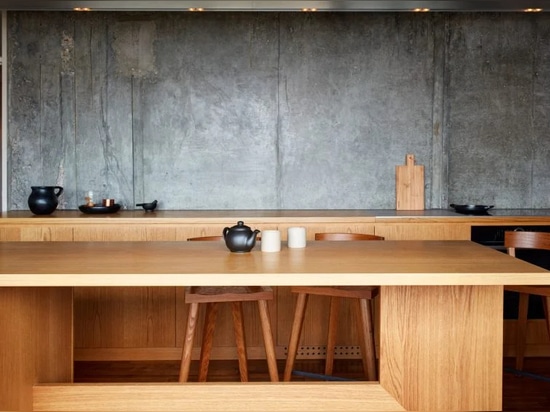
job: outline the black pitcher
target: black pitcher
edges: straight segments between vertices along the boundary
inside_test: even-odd
[[[45,215],[50,214],[55,211],[58,205],[58,198],[64,190],[61,186],[31,186],[32,191],[28,199],[28,205],[32,213],[39,215]]]

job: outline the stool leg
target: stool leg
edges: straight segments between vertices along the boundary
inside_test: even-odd
[[[529,294],[525,293],[520,293],[519,298],[518,315],[516,335],[516,366],[515,366],[517,370],[522,370],[524,362],[524,355],[526,343],[527,322],[528,310],[529,298]]]
[[[283,378],[284,381],[290,381],[299,342],[307,303],[308,295],[305,293],[299,293],[297,298],[294,318],[291,330],[290,339],[288,347],[288,351]]]
[[[246,349],[245,337],[243,319],[243,313],[242,302],[231,302],[234,331],[239,365],[240,377],[241,382],[248,382],[247,352]]]
[[[204,325],[202,342],[201,349],[198,382],[206,382],[212,346],[217,313],[217,303],[207,303],[205,325]]]
[[[187,323],[182,353],[181,366],[180,364],[179,382],[187,382],[189,374],[194,336],[196,328],[198,316],[198,303],[192,303],[189,308]]]
[[[263,334],[267,362],[271,381],[274,382],[278,382],[279,380],[278,371],[275,352],[271,327],[271,323],[269,318],[269,314],[267,301],[263,300],[258,300],[258,306],[260,317]]]
[[[330,307],[329,322],[327,338],[326,354],[325,367],[325,375],[331,376],[333,372],[334,356],[336,342],[337,329],[338,321],[338,317],[341,299],[337,297],[330,297]]]
[[[358,299],[357,304],[357,319],[358,335],[360,339],[360,343],[364,369],[367,380],[376,380],[376,361],[375,344],[373,327],[372,304],[371,300],[365,299]]]
[[[550,319],[549,315],[550,303],[550,297],[548,296],[543,296],[542,298],[543,302],[543,306],[545,318],[547,326],[547,331],[550,338]]]

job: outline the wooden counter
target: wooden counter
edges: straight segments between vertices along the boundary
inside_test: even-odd
[[[434,411],[501,410],[502,404],[502,284],[550,284],[550,274],[543,269],[468,241],[388,241],[384,242],[311,242],[305,249],[291,250],[285,247],[280,253],[263,253],[257,250],[247,254],[231,254],[221,242],[62,242],[0,242],[0,316],[3,332],[0,338],[1,363],[0,406],[1,410],[74,411],[114,410],[129,411],[219,411],[221,398],[225,410],[332,411],[430,410]],[[380,383],[302,383],[228,384],[158,384],[154,385],[72,384],[71,328],[72,322],[72,286],[114,287],[123,286],[187,286],[197,284],[222,285],[256,284],[277,285],[382,284],[380,300]]]

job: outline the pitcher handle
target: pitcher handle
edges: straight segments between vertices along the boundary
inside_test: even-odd
[[[64,190],[63,187],[59,186],[54,186],[54,190],[57,189],[58,189],[58,191],[53,193],[57,196],[55,197],[59,197],[62,194]]]

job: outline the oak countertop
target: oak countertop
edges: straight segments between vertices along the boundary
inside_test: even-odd
[[[50,215],[34,215],[29,211],[18,211],[2,212],[0,219],[0,224],[66,224],[70,223],[87,224],[111,224],[115,223],[134,224],[155,224],[178,223],[196,224],[205,222],[212,223],[233,224],[238,220],[243,220],[250,223],[288,223],[311,222],[359,222],[364,223],[387,222],[396,222],[411,223],[418,222],[431,223],[435,222],[454,223],[491,224],[523,223],[550,224],[550,209],[491,209],[489,215],[467,215],[459,214],[450,209],[434,209],[419,211],[400,211],[388,209],[348,209],[318,210],[314,209],[292,210],[178,210],[146,212],[141,210],[124,210],[111,214],[84,214],[77,210],[58,210]]]

